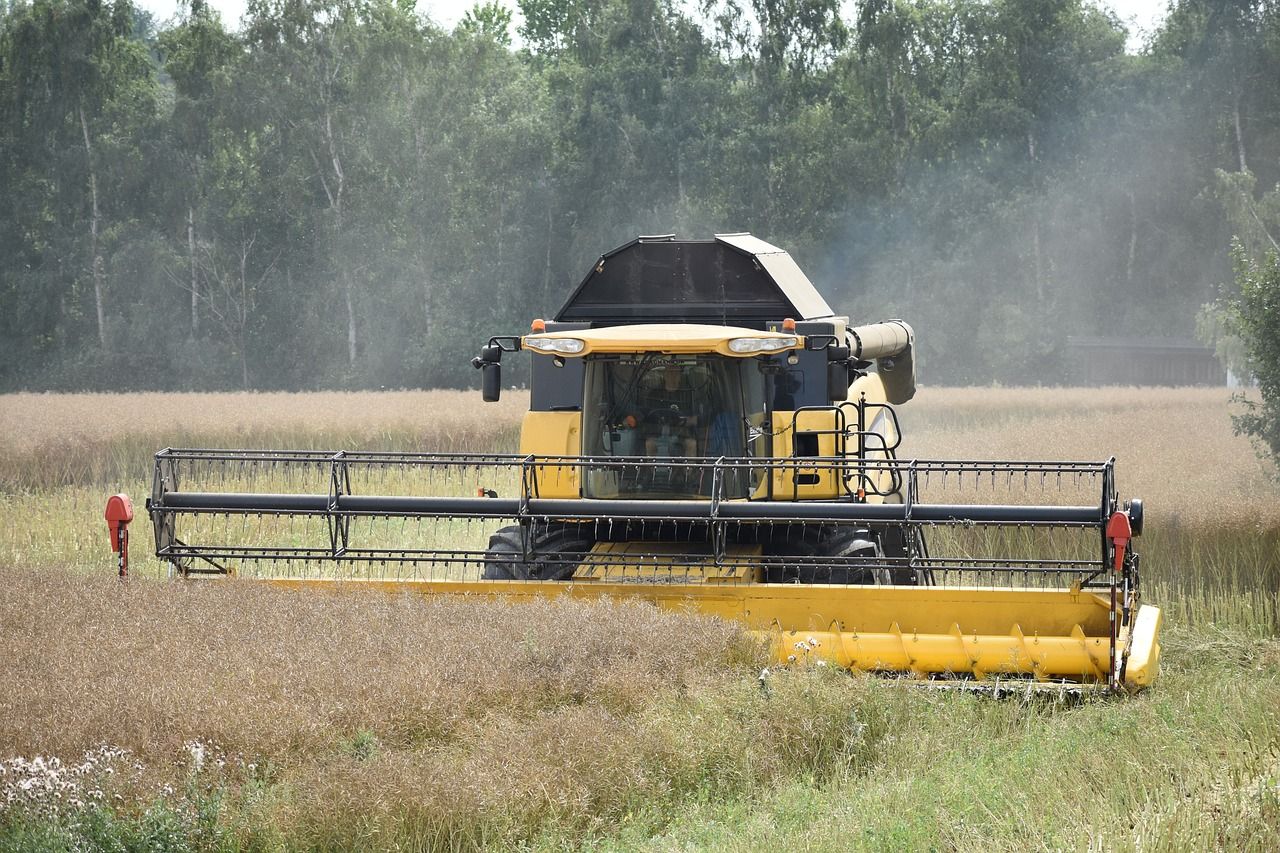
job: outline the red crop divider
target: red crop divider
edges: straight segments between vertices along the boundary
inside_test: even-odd
[[[108,525],[112,551],[118,555],[117,562],[119,578],[125,578],[128,572],[128,525],[133,519],[133,507],[130,498],[124,494],[115,494],[108,499],[104,516]]]
[[[1114,547],[1114,571],[1117,575],[1122,573],[1127,549],[1132,538],[1132,529],[1129,517],[1126,513],[1117,511],[1111,516],[1106,529],[1106,536],[1112,543]]]
[[[1117,599],[1117,579],[1124,569],[1126,551],[1132,538],[1132,527],[1128,515],[1124,512],[1118,511],[1113,513],[1108,521],[1105,534],[1112,544],[1114,553],[1114,571],[1112,575],[1110,587],[1111,600],[1110,615],[1110,679],[1112,689],[1118,690],[1120,686],[1120,673],[1117,667],[1117,644],[1119,636],[1118,632],[1117,613],[1119,603]]]

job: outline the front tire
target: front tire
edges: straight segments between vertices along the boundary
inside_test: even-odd
[[[492,535],[484,559],[483,580],[566,580],[572,577],[583,557],[596,543],[581,525],[558,523],[540,527],[530,527],[528,534],[528,560],[522,559],[522,528],[518,525],[503,527]]]
[[[888,569],[876,563],[876,558],[885,556],[874,534],[864,528],[830,525],[815,531],[811,529],[770,546],[767,550],[765,580],[770,583],[785,583],[851,585],[868,585],[887,584],[891,582]],[[831,558],[832,562],[824,562],[823,558]]]

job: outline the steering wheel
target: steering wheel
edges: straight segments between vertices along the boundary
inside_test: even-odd
[[[659,425],[676,426],[685,420],[685,416],[676,404],[672,404],[668,407],[661,407],[650,410],[646,415],[646,420]]]

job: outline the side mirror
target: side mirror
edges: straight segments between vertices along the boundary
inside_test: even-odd
[[[501,365],[496,362],[488,362],[481,365],[482,381],[482,398],[484,402],[495,402],[500,399],[501,387]]]
[[[848,365],[843,362],[829,362],[828,367],[828,400],[833,403],[843,402],[847,400],[850,383]]]
[[[829,402],[834,403],[845,402],[848,397],[848,390],[851,383],[851,376],[849,359],[850,351],[848,347],[831,347],[827,350],[829,360],[827,366],[827,398]]]
[[[500,363],[502,351],[501,346],[491,343],[482,347],[480,355],[471,361],[472,366],[481,371],[482,379],[481,387],[482,393],[482,400],[486,402],[495,402],[500,399],[501,387],[501,368]]]

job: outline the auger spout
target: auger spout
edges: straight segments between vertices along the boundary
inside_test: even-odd
[[[887,400],[893,404],[902,404],[913,398],[916,390],[913,350],[914,342],[914,332],[908,324],[900,320],[891,320],[885,322],[854,327],[849,330],[852,357],[860,360],[876,362],[878,375],[884,383]]]

